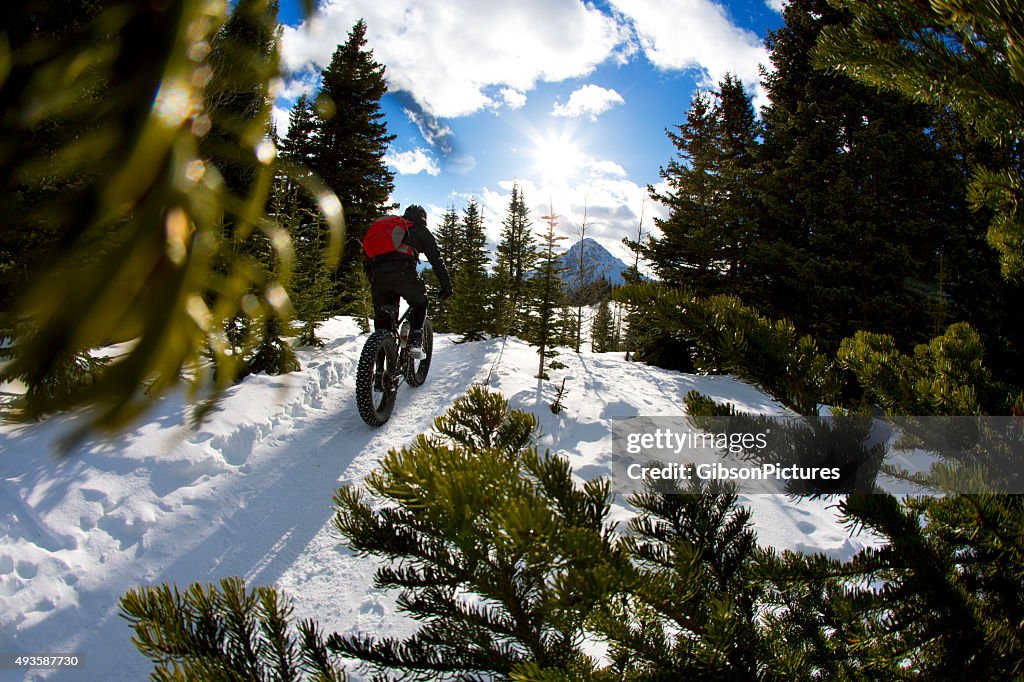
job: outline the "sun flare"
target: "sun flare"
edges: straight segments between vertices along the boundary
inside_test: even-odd
[[[557,133],[549,133],[533,137],[530,154],[533,159],[533,170],[545,184],[563,185],[568,183],[583,172],[587,159],[580,149],[579,141],[566,131]]]

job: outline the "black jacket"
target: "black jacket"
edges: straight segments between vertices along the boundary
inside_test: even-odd
[[[451,281],[438,246],[434,237],[425,224],[414,222],[407,232],[403,243],[410,244],[417,254],[410,256],[397,252],[384,254],[373,259],[368,258],[364,259],[364,265],[368,278],[372,281],[374,271],[381,272],[395,271],[407,267],[410,263],[415,267],[421,253],[426,256],[437,278],[442,291],[453,289]]]

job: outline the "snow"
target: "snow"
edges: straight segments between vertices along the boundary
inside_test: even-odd
[[[0,679],[102,680],[146,678],[151,667],[130,642],[130,626],[118,616],[117,599],[139,584],[212,582],[241,575],[249,585],[274,584],[293,600],[296,618],[315,617],[325,630],[403,636],[413,633],[416,625],[397,612],[394,596],[372,587],[375,558],[357,556],[343,545],[332,526],[331,496],[343,483],[362,481],[388,449],[406,445],[473,384],[487,381],[516,407],[536,413],[545,436],[541,444],[567,457],[581,480],[608,474],[611,458],[610,420],[617,417],[683,414],[682,396],[694,389],[751,413],[782,416],[789,411],[758,390],[729,376],[696,376],[625,362],[622,353],[562,352],[558,359],[569,367],[551,373],[552,383],[537,383],[535,350],[515,339],[456,344],[446,335],[436,335],[433,362],[426,384],[418,388],[401,387],[392,419],[378,430],[362,424],[354,404],[354,371],[364,339],[349,318],[336,318],[321,327],[326,348],[299,350],[303,371],[284,376],[254,375],[228,391],[214,413],[193,429],[190,408],[181,394],[161,399],[143,421],[113,438],[88,440],[64,457],[55,454],[62,435],[81,422],[82,414],[60,415],[32,425],[0,422],[0,653],[77,653],[84,656],[86,668],[60,671],[0,670]],[[851,537],[837,520],[832,502],[771,495],[740,497],[751,509],[761,544],[847,558],[873,540],[864,536]],[[548,407],[563,376],[567,377],[563,411],[555,416]],[[617,503],[614,519],[627,520],[630,510]],[[0,400],[13,400],[13,388],[0,386]]]

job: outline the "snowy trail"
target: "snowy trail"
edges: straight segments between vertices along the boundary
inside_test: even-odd
[[[274,584],[294,600],[296,618],[315,617],[325,630],[403,636],[416,626],[397,612],[394,597],[372,587],[375,558],[356,556],[342,544],[332,526],[331,498],[341,484],[362,482],[388,450],[408,444],[472,385],[484,381],[497,355],[502,355],[490,382],[517,408],[535,412],[544,434],[541,444],[567,457],[581,480],[607,475],[611,457],[610,419],[640,415],[680,415],[683,395],[693,388],[750,412],[781,415],[785,410],[757,389],[726,376],[698,377],[622,361],[621,354],[562,353],[558,359],[569,366],[552,374],[551,384],[536,381],[536,350],[512,338],[503,350],[501,339],[457,345],[438,335],[428,382],[417,388],[401,387],[391,421],[376,430],[364,425],[354,405],[354,371],[364,339],[346,317],[324,324],[325,349],[300,351],[304,371],[281,377],[253,376],[228,391],[218,409],[196,431],[186,426],[189,409],[179,396],[162,400],[145,421],[114,440],[87,442],[63,462],[50,457],[55,441],[78,420],[73,414],[30,425],[0,425],[0,652],[82,653],[88,668],[53,673],[0,670],[0,679],[103,680],[144,679],[151,668],[130,643],[130,628],[117,614],[117,599],[132,587],[141,584],[209,582],[241,575],[250,586]],[[865,542],[849,539],[824,502],[794,501],[774,495],[750,498],[761,543],[847,557]],[[565,410],[556,416],[547,408],[562,377],[566,377]],[[614,517],[624,519],[630,512],[617,505]]]
[[[453,349],[450,339],[438,337],[428,383],[416,389],[402,387],[391,421],[377,430],[364,425],[354,405],[354,370],[364,338],[344,333],[304,362],[306,377],[289,388],[287,378],[255,377],[231,391],[214,417],[196,432],[175,425],[157,438],[167,450],[154,456],[139,452],[153,446],[152,424],[183,422],[188,411],[179,400],[160,407],[148,423],[111,443],[86,445],[57,467],[65,475],[45,483],[55,460],[36,456],[21,469],[9,456],[3,458],[4,509],[12,508],[2,542],[12,555],[37,555],[38,561],[23,559],[4,572],[6,561],[0,558],[0,585],[21,598],[3,618],[0,651],[70,651],[86,653],[90,670],[53,673],[46,679],[133,679],[146,677],[148,666],[130,643],[127,623],[117,616],[116,599],[135,584],[211,582],[237,574],[252,585],[277,583],[293,565],[303,566],[302,557],[317,536],[324,536],[332,554],[339,554],[330,525],[332,496],[341,483],[362,481],[388,449],[407,444],[474,383],[484,378],[494,344],[467,344]],[[48,451],[73,420],[59,418],[48,424],[15,428],[0,435],[7,451]],[[350,557],[352,565],[330,576],[336,593],[339,580],[362,594],[372,585],[372,560]],[[94,513],[61,520],[72,532],[55,531],[35,510],[77,510],[98,506]],[[40,573],[72,593],[62,602],[45,599],[29,603],[41,590]],[[250,383],[261,383],[271,401],[254,403],[241,395]],[[0,679],[20,679],[20,673],[0,670]]]

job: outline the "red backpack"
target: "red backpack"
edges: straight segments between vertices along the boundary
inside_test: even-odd
[[[394,216],[389,216],[377,220],[372,224],[362,241],[362,245],[367,256],[373,258],[384,254],[396,252],[416,258],[416,252],[411,245],[405,243],[407,232],[413,225],[413,223],[400,217]]]

